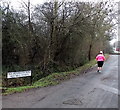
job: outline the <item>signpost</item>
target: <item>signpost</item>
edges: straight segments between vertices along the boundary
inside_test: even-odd
[[[15,72],[9,72],[7,73],[7,77],[8,79],[15,78],[26,77],[30,76],[31,78],[31,85],[32,83],[32,77],[31,70],[27,71],[23,71]]]
[[[24,77],[31,76],[31,71],[21,71],[17,72],[9,72],[8,71],[7,78],[13,78]]]

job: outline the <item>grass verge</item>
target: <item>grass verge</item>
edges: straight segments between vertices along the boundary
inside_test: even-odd
[[[18,92],[22,92],[32,88],[35,88],[44,87],[56,85],[62,82],[62,81],[70,79],[76,76],[80,75],[80,74],[85,72],[96,64],[96,60],[94,60],[96,59],[92,60],[84,65],[72,71],[65,72],[55,73],[52,74],[44,78],[43,78],[32,84],[32,86],[26,86],[11,88],[7,88],[3,94],[4,95],[6,95]],[[107,54],[105,56],[107,60],[109,57],[109,55]]]

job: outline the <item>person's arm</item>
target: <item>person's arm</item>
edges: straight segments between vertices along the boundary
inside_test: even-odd
[[[106,60],[105,56],[103,55],[104,62]]]
[[[98,60],[98,54],[96,57],[96,60]]]

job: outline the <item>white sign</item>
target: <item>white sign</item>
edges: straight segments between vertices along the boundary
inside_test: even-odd
[[[31,70],[29,71],[25,71],[13,72],[8,72],[7,77],[8,78],[13,78],[24,77],[31,76]]]

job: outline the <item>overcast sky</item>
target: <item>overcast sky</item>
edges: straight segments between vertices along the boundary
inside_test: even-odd
[[[14,9],[19,9],[21,5],[21,4],[23,1],[27,3],[28,0],[0,0],[1,3],[1,1],[4,2],[9,1],[11,5],[11,7],[12,5]],[[47,2],[52,1],[54,0],[30,0],[32,5],[41,4],[47,1]],[[63,0],[66,1],[75,1],[88,2],[95,2],[108,1],[106,0]],[[120,0],[110,0],[113,2],[114,1],[115,2],[119,2]],[[60,1],[64,1],[62,0],[57,0]]]
[[[1,1],[3,2],[7,1],[11,2],[11,6],[14,6],[12,7],[18,9],[21,5],[21,4],[23,1],[26,2],[29,0],[0,0]],[[31,2],[31,4],[36,5],[37,4],[41,4],[47,1],[54,1],[52,0],[30,0]],[[81,1],[88,2],[95,2],[106,1],[108,0],[63,0],[66,1],[80,1],[83,2]],[[114,1],[115,2],[119,2],[120,0],[110,0],[113,2]],[[60,1],[64,1],[62,0],[57,0]]]

